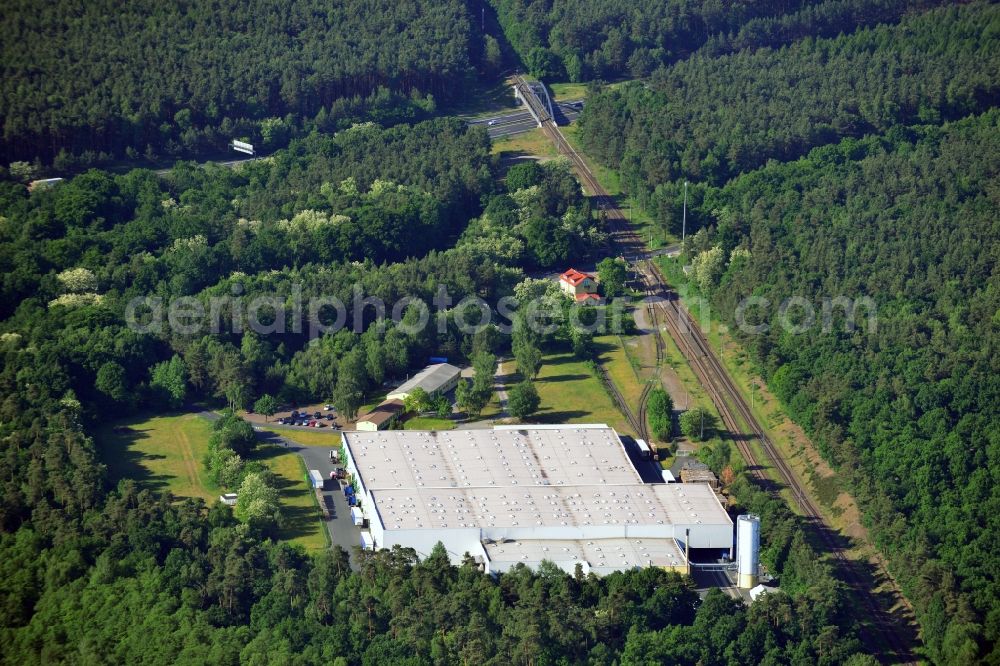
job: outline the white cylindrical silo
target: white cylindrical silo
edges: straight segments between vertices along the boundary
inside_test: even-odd
[[[748,589],[754,587],[758,584],[760,533],[760,520],[758,516],[750,514],[738,516],[737,523],[737,552],[738,574],[738,587]]]

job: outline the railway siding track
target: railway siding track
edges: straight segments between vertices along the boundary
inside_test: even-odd
[[[793,500],[833,557],[844,581],[849,584],[873,623],[874,635],[863,626],[867,644],[885,645],[895,663],[916,663],[907,641],[880,605],[856,568],[856,564],[848,558],[820,511],[759,423],[691,316],[679,305],[676,295],[670,291],[662,274],[653,262],[645,261],[641,271],[648,290],[654,297],[653,309],[662,311],[667,329],[720,413],[723,423],[746,461],[751,477],[770,488],[771,479],[764,462],[772,465],[779,479],[790,492]],[[638,257],[645,254],[645,248],[614,201],[597,181],[584,160],[566,140],[553,121],[543,122],[542,130],[555,144],[558,151],[570,159],[583,183],[612,227],[614,240],[625,255]],[[749,442],[756,438],[767,461],[759,461]],[[645,419],[645,405],[649,390],[644,390],[639,414]],[[532,95],[525,95],[528,104],[538,105]],[[644,420],[640,431],[646,433]],[[524,85],[523,79],[517,77],[519,84]]]

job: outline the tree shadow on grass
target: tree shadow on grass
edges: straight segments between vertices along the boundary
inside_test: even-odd
[[[285,540],[315,535],[323,527],[319,510],[314,506],[289,506],[283,503],[281,508],[282,518],[282,527],[279,531],[279,538]]]
[[[165,455],[145,452],[139,449],[140,442],[150,438],[149,429],[136,428],[131,425],[124,424],[101,430],[95,438],[101,459],[106,464],[110,480],[115,483],[123,479],[132,479],[145,488],[160,492],[167,491],[171,477],[165,474],[154,474],[147,465],[152,461],[166,459]],[[142,422],[138,418],[135,423]]]
[[[250,461],[257,461],[264,462],[278,457],[293,450],[276,444],[269,443],[258,445],[247,459]]]
[[[589,412],[577,410],[549,411],[543,409],[532,416],[532,420],[541,423],[563,423],[567,422],[571,419],[590,416]]]
[[[567,374],[562,374],[545,377],[540,380],[546,383],[554,383],[570,381],[576,381],[588,379],[591,375],[580,373],[565,373]]]
[[[609,353],[617,349],[617,345],[604,341],[593,340],[592,346],[595,353],[595,356],[602,360],[605,353]]]
[[[526,151],[518,150],[511,150],[507,151],[503,151],[500,161],[500,165],[505,176],[507,170],[514,166],[527,161],[539,161],[538,156]]]

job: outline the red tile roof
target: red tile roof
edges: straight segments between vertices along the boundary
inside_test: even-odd
[[[599,303],[602,299],[598,294],[590,293],[579,293],[581,294],[576,294],[575,299],[578,302],[589,300],[593,300]]]
[[[560,280],[564,281],[573,286],[576,286],[585,280],[593,277],[590,275],[571,268],[565,272],[560,276]]]

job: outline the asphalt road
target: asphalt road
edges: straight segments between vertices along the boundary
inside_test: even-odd
[[[253,425],[258,440],[286,448],[300,455],[303,459],[307,470],[317,469],[325,477],[326,483],[322,493],[322,502],[330,509],[331,520],[323,520],[330,534],[332,543],[340,546],[349,553],[351,568],[357,568],[357,555],[354,547],[360,545],[360,529],[352,523],[350,508],[342,491],[339,481],[329,479],[329,473],[338,466],[331,463],[329,457],[330,447],[304,446],[287,439],[273,432],[264,429],[259,425]],[[197,415],[207,420],[215,421],[220,418],[219,414],[208,410],[200,410]]]
[[[691,576],[695,583],[697,591],[703,598],[711,589],[716,588],[721,589],[726,595],[737,599],[741,598],[748,602],[750,601],[748,591],[737,588],[730,572],[719,570],[706,570],[697,568],[692,570]]]
[[[527,110],[491,117],[467,121],[469,125],[487,125],[488,133],[491,138],[495,139],[522,133],[535,129],[537,125],[531,115]],[[555,103],[553,109],[557,125],[567,125],[576,120],[582,111],[583,100],[566,100],[568,101]],[[207,163],[211,162],[221,166],[234,167],[247,162],[267,156],[263,155],[241,157],[224,157],[220,155],[218,158],[203,160]],[[153,170],[158,175],[163,176],[170,172],[173,167],[167,167]]]
[[[330,509],[331,519],[324,522],[330,534],[333,544],[338,545],[345,549],[349,554],[352,568],[357,566],[355,547],[360,545],[360,529],[352,523],[350,508],[342,491],[339,481],[329,478],[329,473],[339,465],[331,464],[329,457],[330,447],[312,446],[304,446],[291,441],[275,433],[255,428],[259,440],[282,446],[298,454],[303,458],[307,470],[317,469],[327,481],[322,492],[322,502]]]
[[[527,110],[469,121],[469,125],[486,125],[490,137],[494,139],[526,132],[537,128],[537,124]],[[557,123],[561,125],[569,124],[578,118],[582,110],[582,100],[573,100],[565,102],[557,103],[553,108]],[[580,108],[572,106],[579,103]]]

